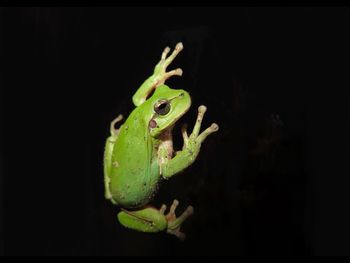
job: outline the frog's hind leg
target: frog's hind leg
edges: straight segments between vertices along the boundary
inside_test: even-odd
[[[110,123],[110,130],[111,136],[118,136],[119,132],[120,129],[116,129],[115,127],[116,123],[120,122],[123,118],[123,116],[124,115],[120,114]]]
[[[124,209],[118,214],[118,219],[120,223],[124,226],[138,231],[152,233],[160,232],[165,231],[169,234],[175,235],[181,240],[185,240],[185,234],[180,231],[181,224],[193,213],[193,207],[189,206],[179,217],[176,217],[175,210],[179,203],[177,200],[174,200],[173,204],[171,205],[169,213],[165,215],[166,205],[163,204],[159,210],[150,206],[140,210],[128,211]]]
[[[121,121],[123,118],[122,114],[119,114],[110,124],[110,136],[107,140],[105,145],[104,156],[104,176],[105,194],[105,198],[110,200],[114,203],[115,203],[112,198],[112,196],[109,189],[110,182],[110,178],[109,176],[111,168],[111,165],[117,166],[119,164],[115,163],[111,163],[112,156],[114,145],[118,137],[119,133],[119,129],[115,128],[116,123]]]
[[[139,231],[143,232],[154,233],[164,231],[167,227],[167,221],[164,215],[160,211],[155,208],[151,207],[147,207],[139,210],[135,210],[129,211],[131,210],[122,209],[122,211],[118,213],[118,219],[121,224],[125,227]]]

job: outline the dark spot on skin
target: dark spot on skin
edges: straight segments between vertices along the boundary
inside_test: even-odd
[[[151,119],[149,123],[149,127],[152,128],[158,127],[157,126],[157,124],[155,120]]]

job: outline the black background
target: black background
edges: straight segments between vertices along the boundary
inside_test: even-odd
[[[9,255],[350,255],[349,179],[349,59],[349,8],[325,7],[251,7],[165,8],[87,7],[73,8],[41,7],[1,8],[1,67],[2,73],[1,106],[2,205],[1,254]],[[153,203],[158,207],[164,202],[169,205],[175,197],[180,201],[178,213],[192,203],[196,213],[184,223],[183,228],[188,239],[182,243],[173,236],[162,234],[150,235],[125,229],[118,224],[116,216],[119,210],[104,199],[102,160],[104,142],[109,133],[109,122],[121,112],[126,117],[133,108],[131,96],[151,72],[166,44],[173,48],[178,41],[183,41],[184,49],[170,68],[180,67],[185,71],[183,77],[170,79],[167,84],[174,88],[183,88],[191,93],[193,104],[190,110],[180,121],[193,125],[198,105],[205,104],[208,108],[203,124],[205,128],[215,121],[221,126],[219,132],[207,138],[196,162],[180,175],[163,184]],[[174,136],[176,147],[181,148],[180,130],[176,127]]]

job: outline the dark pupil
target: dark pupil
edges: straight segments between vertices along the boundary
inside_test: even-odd
[[[163,115],[167,114],[170,110],[170,103],[169,105],[168,101],[166,101],[159,103],[155,108],[155,112],[158,114]]]
[[[160,104],[158,108],[159,110],[163,110],[167,107],[167,103],[162,103],[164,104]]]

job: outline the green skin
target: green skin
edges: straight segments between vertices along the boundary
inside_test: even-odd
[[[189,93],[183,90],[169,88],[164,83],[170,76],[182,76],[182,70],[178,69],[166,72],[166,68],[183,48],[182,43],[178,43],[172,54],[167,57],[170,47],[165,48],[162,54],[161,59],[154,69],[154,73],[145,81],[133,96],[133,102],[136,107],[119,129],[115,129],[115,124],[123,119],[121,114],[111,123],[111,134],[106,142],[104,160],[105,197],[115,204],[121,206],[122,210],[118,215],[118,220],[124,226],[139,231],[152,233],[163,231],[174,235],[183,240],[186,235],[180,231],[181,223],[194,212],[191,205],[177,218],[174,211],[179,203],[176,199],[171,206],[169,213],[165,214],[166,207],[163,203],[161,208],[157,209],[148,205],[155,195],[159,182],[163,179],[167,179],[180,172],[192,164],[195,160],[200,150],[201,144],[208,135],[218,130],[218,125],[214,123],[199,135],[202,118],[207,108],[203,105],[199,107],[197,119],[192,134],[188,137],[185,125],[182,129],[182,133],[184,142],[183,149],[174,154],[171,131],[175,124],[189,109],[191,105],[191,99]],[[148,95],[154,90],[153,96]]]

